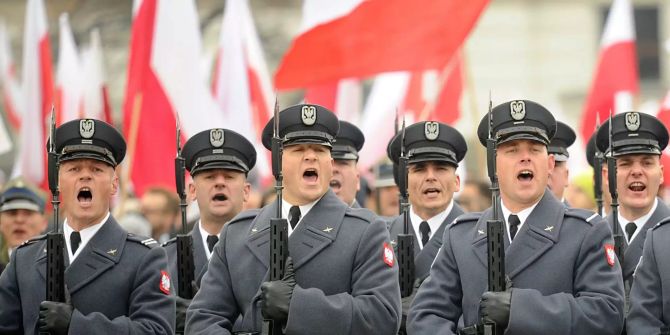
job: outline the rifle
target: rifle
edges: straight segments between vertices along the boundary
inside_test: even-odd
[[[493,135],[493,127],[492,102],[490,97],[489,102],[488,121],[487,156],[487,167],[488,173],[491,183],[490,189],[492,193],[492,213],[493,217],[487,221],[488,281],[488,291],[495,292],[505,291],[507,288],[505,269],[504,224],[499,215],[498,205],[500,198],[498,181],[496,173],[496,158],[497,140]],[[494,323],[482,321],[479,324],[464,328],[458,332],[462,335],[502,335],[505,330]]]
[[[594,193],[597,206],[597,213],[601,216],[603,216],[603,205],[602,182],[602,167],[604,163],[605,159],[603,153],[597,148],[599,147],[595,144],[597,135],[594,135],[594,145],[595,149],[594,166]],[[598,130],[600,126],[599,116],[597,113],[596,118],[596,124],[594,134],[597,134]]]
[[[610,109],[609,126],[608,132],[609,140],[609,154],[607,158],[609,191],[612,199],[611,203],[612,229],[614,244],[614,249],[620,264],[623,266],[625,249],[624,238],[618,220],[618,203],[617,180],[617,170],[616,159],[613,152],[613,121],[612,112]]]
[[[193,242],[191,237],[187,231],[186,208],[185,177],[185,160],[182,156],[181,152],[180,135],[180,122],[178,117],[176,123],[176,147],[175,170],[176,189],[180,200],[181,217],[182,221],[181,233],[176,235],[177,253],[178,279],[178,295],[185,299],[192,299],[195,293],[193,288],[194,274]]]
[[[46,300],[56,302],[66,302],[65,294],[64,271],[65,265],[64,260],[65,238],[59,227],[59,187],[58,182],[59,160],[60,156],[56,151],[56,139],[55,135],[56,131],[54,106],[52,105],[51,111],[50,130],[50,136],[48,152],[48,178],[49,188],[52,194],[52,198],[54,230],[48,233],[46,237],[47,245],[46,251],[47,255],[46,290]]]
[[[283,185],[282,162],[283,141],[279,136],[279,110],[278,101],[275,99],[274,116],[274,123],[271,152],[272,154],[272,170],[275,181],[276,203],[276,217],[270,220],[270,258],[269,281],[281,280],[284,274],[285,266],[289,251],[288,246],[288,220],[282,217],[282,195]],[[283,325],[274,320],[266,319],[263,323],[262,334],[271,335],[279,335],[283,334]]]
[[[401,148],[398,166],[398,186],[400,194],[400,213],[403,217],[403,233],[397,235],[397,254],[399,269],[399,281],[402,298],[412,295],[415,277],[414,258],[414,237],[410,232],[409,204],[407,188],[408,186],[408,164],[409,158],[405,149],[405,120],[403,119],[401,134]]]

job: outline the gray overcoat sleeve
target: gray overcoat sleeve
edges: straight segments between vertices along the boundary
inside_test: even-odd
[[[0,334],[23,334],[23,322],[21,303],[20,297],[18,295],[18,287],[16,269],[16,252],[14,252],[11,257],[10,261],[5,269],[0,276]]]

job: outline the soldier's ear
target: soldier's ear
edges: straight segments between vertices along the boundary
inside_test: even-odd
[[[243,201],[246,202],[249,200],[251,190],[251,186],[250,183],[246,182],[245,183],[243,190]]]
[[[119,182],[119,178],[115,171],[112,180],[112,185],[111,195],[116,195],[118,191]]]

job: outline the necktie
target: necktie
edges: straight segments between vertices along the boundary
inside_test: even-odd
[[[75,231],[71,233],[70,238],[70,242],[73,256],[75,254],[81,242],[81,237],[79,232]]]
[[[509,228],[511,239],[512,240],[513,240],[518,231],[518,227],[520,223],[520,220],[517,215],[511,214],[508,219]]]
[[[300,208],[297,206],[292,206],[289,211],[289,221],[292,229],[295,229],[295,227],[300,219],[301,215]]]
[[[431,232],[429,224],[425,221],[422,221],[419,226],[419,232],[420,230],[422,246],[424,246],[428,243],[430,236],[430,232]]]
[[[628,238],[628,242],[630,242],[631,239],[637,228],[637,226],[634,222],[630,222],[626,224],[625,229]]]
[[[215,245],[218,241],[219,240],[217,236],[215,235],[208,235],[206,241],[207,239],[207,245],[210,252],[212,252],[213,249]]]

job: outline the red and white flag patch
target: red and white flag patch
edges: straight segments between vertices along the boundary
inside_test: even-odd
[[[161,277],[159,286],[160,290],[166,294],[170,295],[171,283],[170,278],[168,273],[165,271],[161,271]]]
[[[394,266],[395,259],[392,247],[387,243],[385,242],[383,245],[383,261],[390,267]]]
[[[613,267],[616,261],[617,256],[613,245],[609,244],[605,244],[604,249],[605,247],[605,252],[608,265],[612,267]]]

